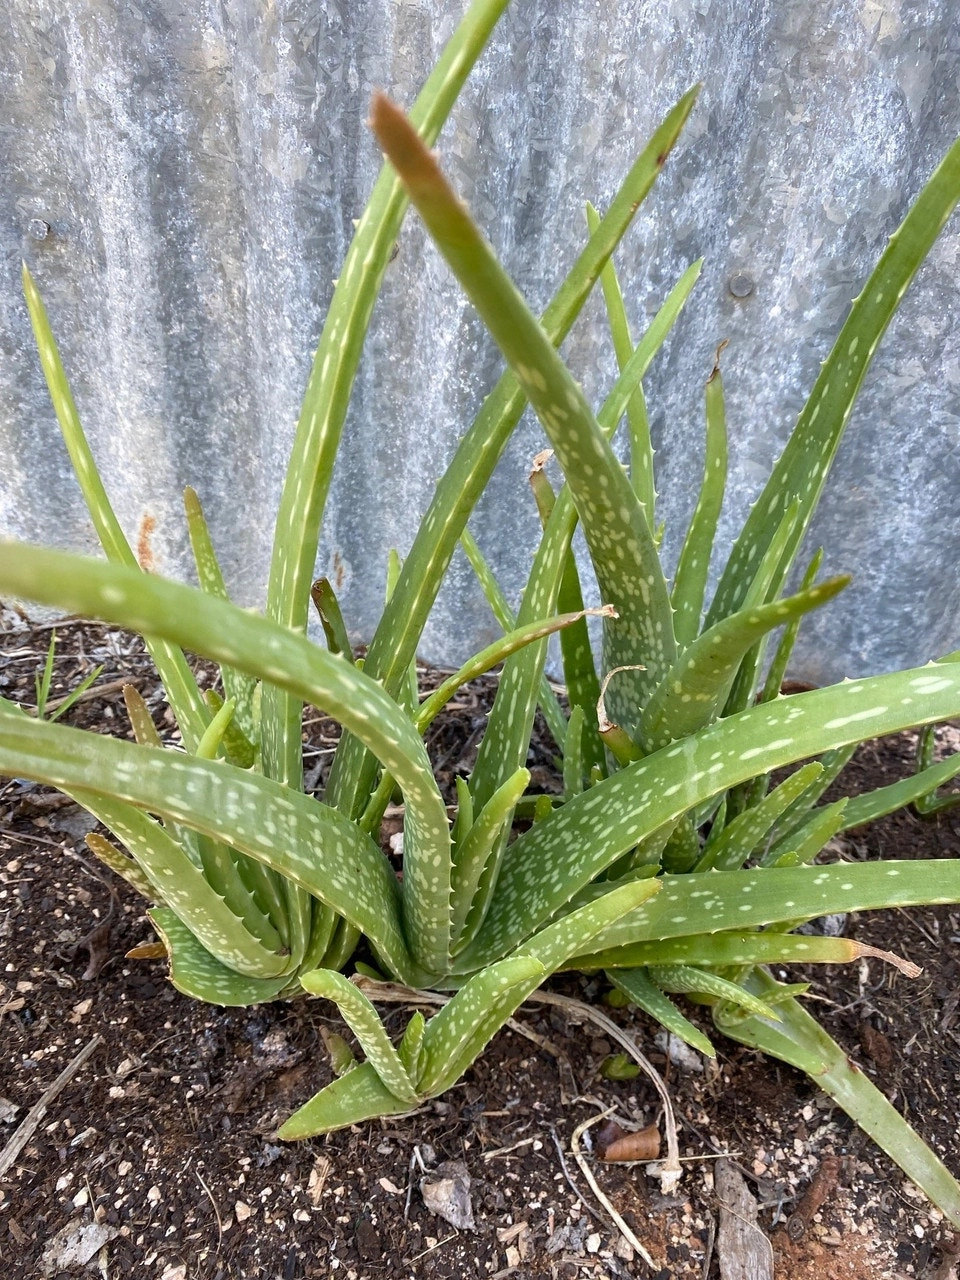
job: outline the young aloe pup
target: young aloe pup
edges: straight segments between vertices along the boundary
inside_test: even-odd
[[[684,273],[635,347],[608,260],[674,147],[697,94],[685,94],[650,140],[541,319],[531,316],[428,150],[506,0],[475,0],[407,120],[383,98],[374,103],[374,124],[393,165],[381,174],[341,273],[305,397],[281,504],[264,618],[230,604],[196,494],[185,500],[201,591],[141,572],[103,491],[36,287],[25,273],[26,296],[51,397],[108,562],[0,543],[0,590],[137,630],[148,638],[186,750],[164,749],[140,700],[128,698],[136,744],[43,722],[0,700],[0,771],[57,785],[89,810],[123,846],[92,836],[92,848],[149,898],[177,988],[197,998],[238,1005],[310,992],[336,1000],[366,1055],[296,1113],[280,1132],[294,1138],[409,1109],[453,1084],[525,998],[558,968],[606,968],[628,997],[708,1053],[713,1046],[667,996],[677,990],[713,1005],[719,1027],[811,1071],[960,1226],[960,1188],[946,1169],[845,1059],[764,965],[852,960],[859,951],[845,940],[795,937],[794,925],[827,912],[960,900],[960,861],[813,865],[832,834],[931,792],[957,770],[954,760],[924,768],[914,780],[841,805],[817,803],[860,739],[960,714],[960,658],[785,699],[775,697],[799,620],[843,589],[844,578],[816,584],[817,558],[796,592],[783,591],[866,366],[899,299],[960,194],[960,146],[954,148],[917,200],[855,305],[782,457],[735,547],[705,619],[706,575],[722,493],[726,450],[721,375],[707,384],[708,471],[673,586],[660,568],[642,378],[696,282],[699,263]],[[511,366],[461,441],[404,562],[390,565],[388,602],[362,667],[354,661],[331,585],[315,584],[327,648],[304,636],[319,528],[363,335],[406,203],[397,174]],[[555,494],[540,472],[534,490],[544,529],[519,613],[511,616],[464,526],[528,400],[538,413],[570,486]],[[420,703],[410,671],[425,620],[461,536],[490,593],[506,634]],[[500,661],[505,665],[473,774],[461,781],[452,825],[423,744],[424,730],[458,686]],[[595,414],[556,351],[601,275],[622,372]],[[394,1045],[367,996],[341,973],[362,933],[382,976],[453,997],[429,1022],[416,1012]],[[308,701],[336,717],[345,729],[322,802],[302,793],[301,708]],[[526,756],[538,701],[563,754],[564,801],[530,795]],[[600,669],[591,655],[570,538],[581,522],[606,604]],[[402,884],[376,843],[384,809],[397,788],[405,810]],[[570,715],[542,681],[546,636],[560,630]],[[184,648],[220,663],[224,696],[200,696]],[[632,437],[629,476],[609,442],[624,414]],[[778,627],[784,631],[761,689],[764,642]],[[770,771],[816,757],[773,788]],[[517,811],[536,820],[509,844]]]

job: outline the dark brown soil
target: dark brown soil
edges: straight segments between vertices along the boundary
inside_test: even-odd
[[[126,960],[129,949],[152,939],[142,902],[101,868],[83,844],[87,815],[42,787],[0,780],[0,1152],[59,1073],[95,1038],[95,1048],[59,1090],[0,1184],[0,1251],[6,1276],[144,1276],[163,1280],[424,1277],[717,1277],[713,1172],[719,1154],[731,1155],[760,1202],[760,1224],[773,1243],[777,1278],[956,1277],[941,1217],[878,1150],[802,1075],[717,1037],[718,1061],[697,1072],[669,1062],[644,1016],[615,1012],[667,1078],[680,1121],[685,1173],[678,1195],[666,1200],[643,1166],[590,1163],[601,1188],[656,1261],[653,1272],[629,1247],[588,1185],[570,1149],[575,1127],[612,1106],[631,1128],[658,1119],[658,1100],[645,1080],[604,1080],[598,1069],[616,1046],[558,1008],[529,1004],[518,1021],[541,1041],[505,1030],[455,1089],[410,1117],[386,1120],[292,1146],[275,1139],[276,1125],[331,1077],[319,1028],[340,1028],[334,1008],[312,1000],[229,1011],[190,1002],[168,985],[163,962]],[[960,1086],[960,907],[866,914],[847,920],[847,934],[910,957],[925,969],[913,983],[878,961],[810,970],[812,1009],[956,1173]],[[133,679],[163,724],[161,698],[139,642],[92,627],[60,625],[54,700],[96,663],[106,663],[93,695],[68,713],[67,721],[104,732],[127,732],[118,682]],[[843,839],[843,858],[960,856],[960,809],[926,822],[907,812]],[[33,705],[33,674],[41,667],[50,633],[6,614],[0,636],[0,695]],[[425,1170],[450,1159],[466,1164],[476,1229],[458,1231],[426,1208],[419,1186]],[[447,781],[482,729],[486,685],[457,701],[429,744]],[[881,785],[910,770],[912,741],[906,736],[864,746],[846,777],[852,791]],[[307,717],[307,774],[328,760],[335,728],[317,714]],[[96,1248],[86,1266],[54,1260],[52,1244],[84,1229]],[[553,988],[591,1002],[603,996],[603,979],[569,978]],[[547,778],[551,747],[543,739],[535,766]],[[818,1173],[819,1210],[802,1199]],[[390,1026],[400,1026],[407,1013],[394,1006],[384,1010]]]

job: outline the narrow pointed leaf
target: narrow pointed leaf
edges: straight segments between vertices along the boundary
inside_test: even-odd
[[[773,829],[779,818],[823,771],[823,766],[818,762],[811,762],[794,773],[751,809],[747,810],[723,828],[722,834],[716,839],[709,841],[696,868],[699,873],[713,869],[722,871],[739,869]]]
[[[278,1136],[284,1141],[296,1141],[353,1125],[357,1125],[382,1116],[401,1115],[411,1110],[410,1104],[398,1098],[388,1090],[370,1063],[362,1063],[321,1090],[279,1127]]]
[[[716,1058],[716,1051],[708,1038],[692,1023],[680,1011],[663,991],[653,982],[645,968],[609,971],[605,976],[631,1001],[666,1029],[699,1052],[711,1058]]]

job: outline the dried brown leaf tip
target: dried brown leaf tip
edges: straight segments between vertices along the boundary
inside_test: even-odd
[[[657,1159],[660,1153],[661,1135],[656,1125],[652,1124],[638,1131],[626,1131],[616,1120],[609,1120],[598,1132],[595,1139],[596,1149],[598,1157],[606,1162],[623,1162],[648,1161]]]

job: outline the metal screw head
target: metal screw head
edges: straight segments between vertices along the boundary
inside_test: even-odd
[[[742,299],[749,297],[755,291],[755,281],[745,273],[739,272],[732,275],[728,282],[728,289],[733,298]]]
[[[37,242],[41,242],[47,239],[51,235],[52,229],[49,223],[40,218],[33,218],[28,222],[27,232],[31,239]]]

